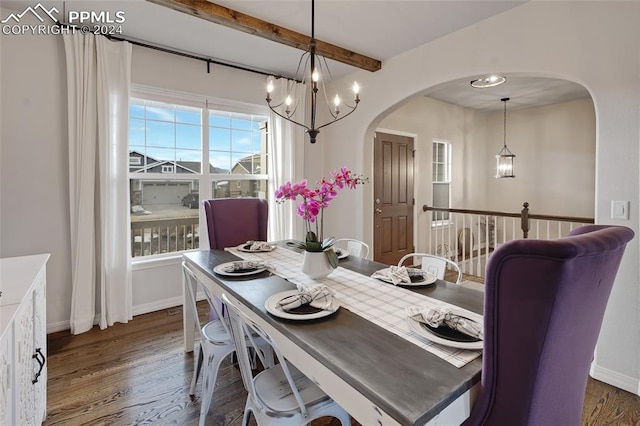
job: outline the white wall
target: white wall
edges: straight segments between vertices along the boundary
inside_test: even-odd
[[[640,79],[640,2],[528,2],[504,13],[385,61],[381,70],[375,73],[360,71],[348,77],[349,82],[356,78],[361,84],[361,103],[357,112],[347,119],[326,128],[317,143],[325,146],[322,168],[339,167],[347,158],[352,168],[362,170],[371,176],[373,130],[378,126],[380,120],[404,100],[434,85],[460,78],[496,72],[508,74],[521,73],[572,80],[586,87],[592,96],[596,114],[596,183],[594,212],[597,223],[626,225],[638,233],[639,203]],[[640,237],[636,237],[628,246],[610,298],[596,353],[593,372],[595,377],[635,393],[640,392],[640,272],[639,253]],[[343,197],[334,231],[372,241],[372,185],[364,187],[360,196]],[[629,221],[610,219],[610,200],[629,200],[632,207]]]
[[[0,257],[8,257],[41,253],[51,253],[47,268],[47,322],[69,320],[71,294],[68,171],[66,76],[62,38],[54,36],[4,35],[0,37],[1,63],[0,96],[1,100],[0,135]],[[39,23],[33,16],[26,15],[32,25]],[[0,16],[7,16],[8,11],[2,8]]]
[[[588,99],[524,110],[517,110],[507,113],[507,145],[515,155],[515,179],[495,179],[495,155],[500,148],[503,138],[503,113],[488,116],[487,145],[491,166],[483,176],[486,186],[489,205],[498,210],[519,212],[523,201],[529,202],[531,212],[538,214],[589,217],[594,216],[596,133],[594,102]]]

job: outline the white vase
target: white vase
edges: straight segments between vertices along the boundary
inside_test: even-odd
[[[303,253],[302,272],[309,277],[315,280],[320,280],[328,276],[334,269],[329,262],[326,253],[322,252],[314,252],[304,251]]]

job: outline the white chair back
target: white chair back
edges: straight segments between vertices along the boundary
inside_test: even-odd
[[[433,274],[439,279],[444,279],[447,268],[448,267],[456,272],[457,274],[456,284],[460,284],[462,277],[462,273],[459,267],[455,262],[443,257],[425,253],[411,253],[402,257],[397,266],[402,266],[408,258],[413,258],[415,263],[415,258],[420,258],[420,268]]]
[[[348,238],[335,239],[335,245],[340,247],[345,246],[350,255],[367,259],[370,251],[368,245],[362,241],[354,239]]]
[[[202,332],[202,327],[197,310],[197,296],[199,289],[203,292],[211,308],[216,314],[228,335],[231,336],[230,326],[228,318],[223,317],[219,304],[215,302],[215,299],[206,286],[202,285],[194,273],[187,264],[186,262],[182,262],[182,268],[187,290],[190,306],[194,316],[195,325],[197,326],[199,331]]]
[[[250,366],[250,356],[246,345],[242,343],[248,338],[253,348],[257,347],[254,341],[254,333],[270,344],[273,351],[277,356],[279,364],[283,371],[287,380],[289,386],[297,402],[303,418],[308,417],[307,408],[300,394],[286,362],[277,345],[266,332],[265,332],[247,316],[228,298],[226,294],[222,294],[223,303],[228,307],[231,325],[232,335],[236,345],[239,365],[243,382],[248,393],[254,404],[263,409],[263,407],[257,394],[253,379],[253,373]],[[263,365],[266,365],[264,356],[260,351],[256,351],[259,358]]]

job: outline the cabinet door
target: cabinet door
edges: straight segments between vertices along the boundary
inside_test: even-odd
[[[0,340],[0,425],[11,425],[13,422],[13,378],[11,375],[13,371],[12,367],[13,337],[13,330],[9,329],[2,340]]]
[[[19,309],[14,322],[15,350],[15,358],[16,362],[15,379],[16,425],[30,426],[35,424],[34,386],[32,382],[34,377],[34,371],[37,371],[37,361],[33,358],[34,350],[33,327],[33,292],[26,301]]]
[[[47,272],[43,269],[35,280],[34,287],[34,331],[33,335],[35,351],[38,354],[39,362],[35,362],[35,374],[40,373],[34,386],[35,409],[36,423],[39,424],[45,420],[46,414],[46,394],[47,372],[46,358],[47,354],[46,321],[46,293],[45,277]],[[40,363],[45,363],[41,368]]]

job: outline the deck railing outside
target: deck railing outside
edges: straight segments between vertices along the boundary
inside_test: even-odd
[[[423,211],[431,213],[431,227],[428,237],[427,247],[430,252],[451,259],[459,265],[463,273],[483,278],[488,259],[491,254],[499,245],[511,240],[524,238],[547,239],[553,239],[565,236],[576,227],[594,223],[593,218],[559,216],[531,214],[529,210],[529,203],[525,202],[520,213],[463,209],[454,209],[423,206]]]
[[[194,217],[140,221],[131,223],[131,247],[132,257],[143,256],[194,249],[199,248],[199,217]]]

